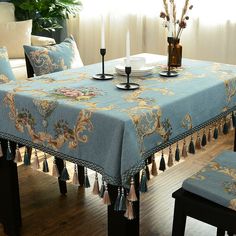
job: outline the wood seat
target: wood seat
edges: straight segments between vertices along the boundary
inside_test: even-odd
[[[186,221],[187,216],[191,217],[217,227],[217,236],[221,236],[225,235],[225,231],[228,231],[229,236],[234,234],[232,233],[236,233],[236,211],[230,209],[198,196],[185,190],[182,187],[172,194],[172,197],[175,198],[175,204],[173,224],[172,231],[172,236],[184,236]]]
[[[230,236],[236,233],[236,194],[235,188],[236,158],[236,152],[224,151],[198,172],[183,182],[182,188],[173,193],[172,196],[175,200],[174,218],[173,221],[172,236],[184,236],[186,221],[187,216],[191,217],[217,227],[217,236],[224,236],[226,230]]]

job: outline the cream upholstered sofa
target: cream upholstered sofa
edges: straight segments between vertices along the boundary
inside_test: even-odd
[[[51,38],[39,36],[35,36],[31,35],[32,25],[32,20],[16,22],[14,13],[15,9],[14,4],[7,2],[0,2],[0,30],[1,34],[0,39],[0,47],[4,46],[7,48],[10,64],[14,74],[17,80],[27,78],[27,74],[25,61],[24,54],[23,45],[32,45],[43,46],[51,44],[55,44],[55,40]]]

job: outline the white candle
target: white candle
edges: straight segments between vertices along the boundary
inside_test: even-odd
[[[130,33],[131,32],[127,31],[126,40],[126,67],[129,67],[130,65]]]
[[[104,18],[102,15],[101,20],[101,48],[104,49],[105,49],[105,25]]]

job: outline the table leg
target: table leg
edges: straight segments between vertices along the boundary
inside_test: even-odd
[[[21,217],[19,190],[18,179],[17,166],[15,162],[6,160],[7,146],[7,140],[0,139],[3,153],[3,157],[0,157],[0,187],[1,191],[0,198],[0,221],[4,227],[4,231],[10,236],[15,236],[20,235],[20,228],[22,224]],[[11,150],[14,157],[15,155],[16,144],[11,142]]]
[[[136,193],[138,200],[139,201],[134,202],[133,206],[135,218],[134,220],[128,220],[128,219],[124,217],[124,211],[120,212],[114,211],[114,205],[117,195],[117,190],[118,192],[117,186],[109,185],[108,184],[108,189],[110,197],[111,203],[112,203],[108,208],[108,236],[138,236],[139,234],[139,213],[140,209],[139,198],[139,174],[136,174],[134,178],[135,180],[135,185]]]
[[[60,192],[63,196],[64,195],[67,193],[67,188],[66,181],[64,181],[60,180],[60,177],[58,177],[58,181]],[[64,163],[63,159],[62,159],[55,157],[55,161],[60,175],[64,167]]]
[[[78,172],[78,176],[79,182],[81,187],[84,186],[84,167],[79,165],[77,165]]]

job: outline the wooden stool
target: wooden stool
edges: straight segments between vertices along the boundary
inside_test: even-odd
[[[224,236],[226,230],[230,236],[236,233],[236,189],[229,188],[232,180],[232,186],[236,184],[234,173],[236,174],[236,152],[223,152],[200,171],[191,177],[184,181],[182,188],[173,193],[173,198],[175,198],[175,204],[173,224],[172,232],[172,236],[184,236],[186,221],[186,217],[188,216],[212,225],[217,227],[217,236]],[[226,191],[225,185],[229,189]]]

